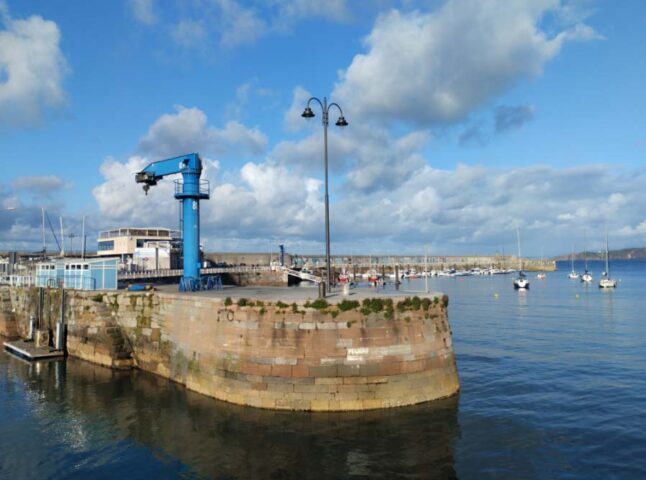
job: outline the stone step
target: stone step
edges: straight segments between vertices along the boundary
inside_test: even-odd
[[[129,359],[117,359],[113,361],[113,368],[118,369],[129,369],[133,368],[134,364],[134,362],[132,358],[127,358]]]
[[[107,332],[108,336],[113,339],[119,339],[123,338],[121,333],[119,332],[111,332],[113,333]]]

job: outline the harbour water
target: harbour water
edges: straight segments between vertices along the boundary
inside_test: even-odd
[[[523,293],[512,289],[512,275],[428,278],[429,290],[446,292],[450,298],[449,312],[462,389],[459,397],[414,407],[358,413],[317,414],[267,411],[230,405],[189,392],[182,387],[143,372],[115,372],[77,360],[29,364],[0,352],[0,478],[40,479],[49,478],[411,478],[634,479],[646,477],[646,261],[612,262],[613,276],[620,280],[617,290],[602,291],[596,287],[603,263],[589,262],[596,281],[591,286],[567,278],[570,262],[559,263],[559,270],[540,280],[530,273],[531,289]],[[423,291],[425,279],[404,282],[402,290]]]

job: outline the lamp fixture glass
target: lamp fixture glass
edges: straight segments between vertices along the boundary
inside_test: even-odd
[[[336,126],[343,127],[348,126],[348,122],[345,120],[344,116],[340,116],[335,124]]]

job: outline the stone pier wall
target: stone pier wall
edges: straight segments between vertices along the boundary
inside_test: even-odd
[[[287,286],[289,281],[287,273],[282,271],[262,271],[258,272],[227,273],[223,275],[223,280],[225,284],[241,286]]]
[[[10,290],[8,289],[0,289],[0,335],[10,339],[18,338],[20,335],[18,328],[18,323],[16,320],[15,313],[11,299]]]
[[[316,309],[308,305],[254,302],[253,306],[235,305],[222,299],[193,295],[151,292],[87,293],[69,293],[66,305],[69,354],[111,367],[127,367],[128,363],[185,385],[190,389],[231,403],[276,409],[303,410],[359,410],[407,405],[449,396],[458,392],[459,385],[447,314],[448,299],[444,296],[412,301],[397,298],[391,306],[384,299],[343,311],[337,306]],[[35,309],[36,289],[12,289],[10,296],[16,330],[24,333],[30,315]],[[49,291],[46,295],[55,306],[57,291]]]

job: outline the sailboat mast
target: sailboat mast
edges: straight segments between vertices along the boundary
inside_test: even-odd
[[[517,228],[517,235],[518,251],[519,269],[520,272],[522,269],[521,249],[520,244],[520,237],[519,228]]]
[[[45,211],[44,207],[41,207],[42,221],[42,243],[43,259],[45,258],[46,252],[46,248],[45,227]]]
[[[586,273],[588,269],[587,258],[587,236],[585,232],[584,234],[584,261],[585,271]]]
[[[609,263],[609,251],[608,236],[608,232],[606,227],[606,257],[605,255],[606,265],[605,269],[606,273],[606,277],[609,279],[610,278]]]

